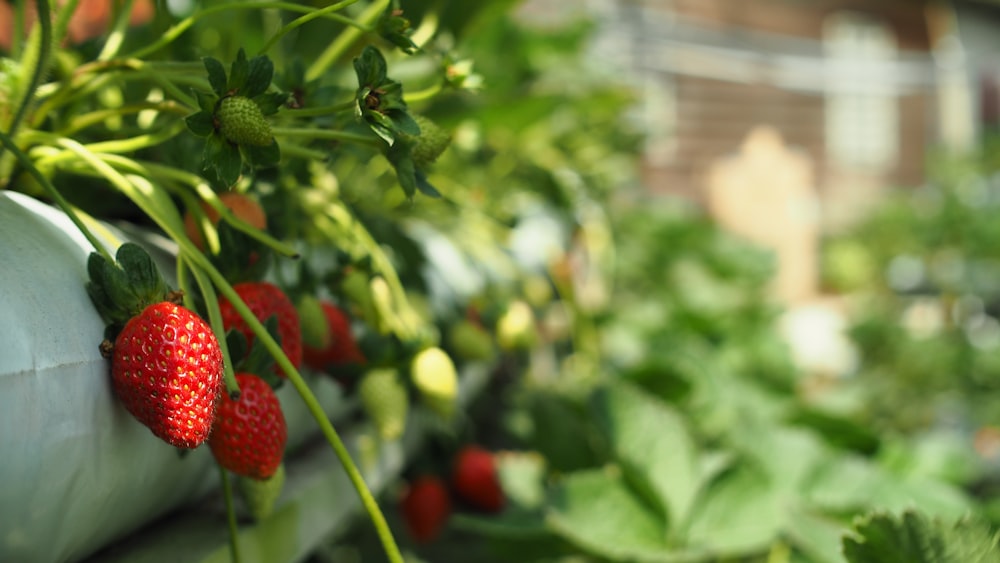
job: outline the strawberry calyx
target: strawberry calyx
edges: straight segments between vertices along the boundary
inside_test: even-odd
[[[127,242],[120,246],[113,262],[100,253],[94,252],[88,257],[87,267],[89,280],[86,284],[86,290],[101,317],[107,324],[104,338],[113,341],[126,323],[149,305],[166,301],[177,303],[182,293],[171,289],[162,276],[149,254],[138,244]]]

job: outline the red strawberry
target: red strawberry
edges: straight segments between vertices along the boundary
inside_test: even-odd
[[[401,511],[408,530],[417,543],[429,543],[438,537],[443,529],[451,512],[451,503],[445,484],[440,478],[430,475],[424,475],[411,482],[404,494],[401,504]]]
[[[345,312],[329,301],[321,301],[322,310],[329,328],[328,344],[322,348],[311,347],[306,343],[303,353],[305,364],[314,369],[320,371],[326,370],[333,366],[348,364],[365,364],[366,360],[351,330],[350,320]]]
[[[278,333],[282,349],[296,369],[302,364],[302,347],[300,322],[298,314],[290,299],[280,288],[270,282],[256,281],[240,283],[233,287],[236,292],[247,305],[258,320],[262,322],[276,314],[278,322]],[[228,300],[222,299],[220,305],[225,330],[236,329],[244,335],[250,345],[254,342],[254,334],[243,319]],[[280,368],[275,368],[280,377],[286,376]]]
[[[140,314],[129,320],[116,338],[112,358],[112,378],[114,390],[126,409],[158,437],[177,447],[194,448],[204,442],[209,433],[221,390],[222,356],[217,339],[207,324],[190,310],[169,302],[161,302],[146,307]]]
[[[247,373],[237,373],[236,378],[240,388],[240,396],[234,400],[225,395],[219,407],[208,443],[215,458],[221,466],[238,475],[264,481],[275,474],[281,464],[287,439],[287,428],[279,400],[270,385],[258,376]]]
[[[461,449],[455,459],[451,479],[452,486],[458,497],[473,507],[488,512],[498,512],[503,509],[505,499],[496,470],[494,457],[493,453],[479,446],[470,445]]]
[[[151,258],[141,247],[133,243],[125,243],[118,249],[114,262],[96,251],[90,255],[87,265],[89,278],[86,289],[98,312],[107,324],[101,348],[102,355],[111,360],[112,387],[125,408],[155,435],[175,447],[194,448],[204,442],[209,434],[222,387],[223,360],[219,344],[210,327],[195,313],[177,304],[179,295],[168,287]]]

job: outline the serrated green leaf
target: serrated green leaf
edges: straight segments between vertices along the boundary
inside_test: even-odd
[[[274,69],[272,61],[267,56],[257,56],[249,61],[249,68],[247,80],[240,93],[245,96],[251,98],[255,97],[265,92],[270,85],[274,74]]]
[[[230,73],[226,88],[226,92],[239,92],[246,85],[250,70],[250,66],[242,47],[238,52],[236,58],[231,65]]]
[[[129,285],[132,291],[142,299],[145,304],[155,303],[163,299],[168,291],[166,283],[149,254],[140,245],[133,243],[125,243],[117,250],[116,259],[125,273]]]
[[[884,512],[872,513],[855,521],[853,528],[842,540],[843,554],[849,563],[995,563],[1000,561],[1000,545],[997,534],[991,532],[988,526],[968,520],[961,520],[949,525],[912,510],[908,510],[898,517]]]
[[[280,147],[276,140],[272,140],[272,144],[264,146],[246,145],[241,147],[245,152],[248,159],[254,167],[268,167],[276,165],[280,160],[281,156]]]
[[[221,145],[221,149],[214,164],[220,181],[228,187],[234,185],[238,180],[242,171],[242,157],[239,149],[236,145],[223,141]]]
[[[220,97],[225,95],[227,80],[226,73],[224,67],[220,61],[212,57],[203,57],[203,63],[207,72],[210,85],[213,91]]]
[[[210,135],[214,132],[214,119],[211,113],[201,111],[185,117],[185,123],[190,131],[197,136],[202,137],[206,137]]]
[[[260,107],[262,113],[266,116],[275,114],[288,100],[289,94],[286,92],[270,92],[260,94],[252,98],[255,103]]]
[[[597,391],[594,397],[594,406],[598,421],[616,458],[622,466],[626,476],[650,497],[650,501],[657,505],[669,519],[672,526],[678,526],[686,519],[692,507],[699,488],[697,453],[693,442],[681,416],[666,403],[627,383],[620,382]]]

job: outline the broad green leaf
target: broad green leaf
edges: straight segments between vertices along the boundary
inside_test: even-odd
[[[455,514],[451,519],[450,526],[454,528],[475,533],[486,537],[498,539],[520,539],[544,537],[552,534],[542,514],[538,512],[519,509],[505,511],[499,515],[479,516],[468,514]]]
[[[594,403],[598,422],[607,437],[607,441],[630,481],[651,497],[650,501],[661,508],[675,527],[681,525],[688,516],[699,488],[698,462],[696,450],[682,417],[671,406],[629,384],[620,382],[600,390],[595,394]]]
[[[802,497],[812,506],[836,512],[854,511],[871,506],[870,503],[883,487],[895,486],[887,474],[865,458],[848,454],[834,455],[830,454],[802,486]]]
[[[203,63],[207,72],[210,85],[214,92],[220,97],[225,95],[227,79],[224,67],[220,61],[211,57],[203,57]]]
[[[545,500],[545,481],[547,468],[545,458],[537,452],[504,452],[496,457],[497,472],[505,495],[509,503],[521,507],[532,509],[539,508]]]
[[[629,488],[620,474],[612,470],[587,470],[566,475],[551,492],[547,522],[553,531],[587,552],[613,561],[664,562],[689,560],[694,556],[675,551],[666,541],[666,521]]]
[[[760,469],[749,463],[742,463],[715,481],[702,495],[692,514],[690,526],[687,531],[688,546],[713,552],[720,556],[738,556],[763,550],[778,537],[788,519],[787,513],[778,490]]]
[[[849,563],[1000,563],[1000,544],[997,534],[991,532],[988,526],[967,520],[963,520],[948,524],[915,511],[909,510],[898,516],[882,512],[870,514],[856,521],[853,528],[843,539],[843,553]]]
[[[360,56],[354,59],[353,64],[358,79],[359,87],[367,87],[374,88],[379,86],[386,80],[387,67],[385,59],[378,49],[370,45],[365,47]]]
[[[841,552],[841,539],[843,535],[844,524],[837,520],[826,518],[797,506],[793,509],[785,534],[792,544],[805,554],[815,563],[843,563]]]
[[[272,140],[271,144],[264,146],[246,145],[241,147],[245,152],[249,161],[256,167],[268,167],[276,165],[280,160],[281,155],[280,151],[280,147],[276,140]]]
[[[526,401],[533,424],[533,432],[531,439],[532,446],[545,457],[551,470],[558,472],[569,472],[593,467],[601,462],[594,450],[594,431],[587,423],[586,412],[568,399],[554,392],[534,391]]]

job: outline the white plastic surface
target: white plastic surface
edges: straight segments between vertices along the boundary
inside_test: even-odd
[[[0,191],[0,562],[54,562],[78,560],[165,513],[206,494],[217,483],[217,470],[206,446],[181,458],[176,450],[155,437],[123,409],[112,394],[107,363],[98,352],[104,326],[85,291],[86,260],[92,248],[62,212],[21,194]],[[279,391],[289,424],[290,445],[303,440],[315,427],[290,384]],[[324,378],[312,383],[323,405],[331,413],[343,408],[336,386]],[[160,255],[158,260],[168,281],[174,277],[169,256]],[[108,240],[111,252],[122,240]],[[110,228],[108,234],[124,238],[121,232]]]

